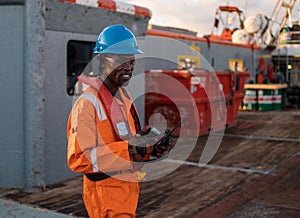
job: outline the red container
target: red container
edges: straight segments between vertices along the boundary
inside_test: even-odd
[[[199,124],[194,120],[199,120],[199,116],[195,111],[196,107],[187,101],[182,101],[178,104],[175,105],[173,102],[166,99],[163,100],[161,99],[162,104],[153,103],[151,100],[150,102],[148,97],[148,102],[146,102],[145,107],[145,116],[146,124],[150,124],[148,122],[153,114],[159,113],[163,116],[167,123],[167,129],[171,129],[187,114],[181,114],[180,111],[183,111],[189,113],[189,116],[181,123],[180,128],[176,129],[174,135],[197,136],[198,136],[199,132]],[[201,134],[208,133],[208,130],[203,129]],[[159,129],[163,130],[158,123],[156,125]],[[157,100],[154,102],[158,102]]]
[[[229,127],[236,125],[237,115],[244,96],[243,91],[246,80],[250,74],[246,72],[220,72],[212,73],[204,71],[196,70],[191,73],[185,70],[156,70],[152,71],[146,71],[145,82],[146,86],[145,105],[145,123],[147,124],[152,114],[158,113],[164,116],[167,123],[167,129],[173,128],[176,124],[185,114],[189,114],[189,116],[182,125],[180,133],[188,136],[201,135],[206,135],[212,130],[216,131],[223,130],[226,126]],[[175,133],[179,134],[179,130]]]
[[[226,101],[227,112],[226,125],[229,127],[236,125],[236,122],[239,109],[244,97],[244,86],[248,77],[250,76],[250,72],[216,72],[217,75],[219,80],[222,85],[224,94]]]
[[[240,108],[240,106],[243,100],[244,96],[242,93],[236,93],[233,97],[233,101],[231,105],[228,105],[227,109],[226,126],[229,127],[235,126],[237,121],[238,112]]]

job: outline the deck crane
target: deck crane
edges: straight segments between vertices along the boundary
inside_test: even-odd
[[[215,20],[213,29],[210,38],[212,38],[232,41],[233,43],[244,44],[251,44],[263,47],[275,48],[278,43],[278,39],[282,30],[286,25],[288,18],[289,20],[289,25],[291,28],[291,12],[297,0],[278,0],[272,13],[270,18],[263,14],[258,14],[255,16],[249,16],[245,18],[243,12],[236,7],[232,6],[220,6],[217,10],[215,16]]]
[[[279,0],[274,10],[270,19],[270,24],[268,30],[271,34],[271,38],[270,39],[267,43],[269,44],[267,45],[273,45],[278,39],[280,32],[285,25],[286,25],[287,19],[289,19],[289,27],[292,27],[291,14],[291,12],[296,2],[296,0],[289,0],[289,3],[285,2],[285,0]],[[275,24],[276,23],[280,24],[279,25],[278,28],[276,28],[274,33],[272,35],[272,30]],[[284,14],[283,15],[280,19],[280,14],[283,10]]]
[[[291,26],[291,12],[297,0],[278,0],[270,18],[266,17],[265,15],[259,14],[255,17],[251,16],[247,17],[244,22],[244,26],[246,30],[254,41],[253,43],[262,46],[275,47],[278,42],[278,38],[282,29],[286,24],[287,20],[290,19],[289,26]]]

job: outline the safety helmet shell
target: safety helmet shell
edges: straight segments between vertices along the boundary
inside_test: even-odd
[[[94,49],[94,54],[102,54],[106,53],[115,54],[139,54],[144,53],[138,48],[136,39],[134,35],[129,29],[122,25],[118,24],[116,25],[112,25],[105,28],[99,35],[96,41],[96,45]]]

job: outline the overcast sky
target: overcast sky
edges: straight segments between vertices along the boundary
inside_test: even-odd
[[[213,22],[216,10],[221,5],[229,5],[236,6],[243,11],[245,16],[254,16],[258,14],[264,14],[270,18],[278,0],[122,0],[122,1],[141,6],[149,8],[152,12],[152,16],[150,23],[159,25],[177,27],[187,29],[198,32],[199,37],[200,36],[211,33],[213,26]],[[297,19],[298,15],[298,9],[300,9],[300,0],[297,0],[293,12],[293,19]],[[285,2],[290,2],[290,0],[285,0]]]

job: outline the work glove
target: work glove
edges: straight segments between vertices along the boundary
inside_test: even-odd
[[[133,169],[131,171],[132,173],[137,171],[141,169],[143,167],[144,163],[144,158],[146,154],[150,154],[153,150],[153,145],[156,143],[156,138],[151,136],[150,131],[151,133],[151,128],[150,126],[146,126],[142,131],[134,136],[130,139],[129,138],[128,145],[129,151],[132,161],[133,161],[132,166]],[[160,139],[158,138],[157,138],[158,141]]]
[[[160,157],[164,156],[169,153],[169,152],[174,146],[172,142],[171,138],[168,134],[168,130],[164,133],[154,127],[147,126],[138,134],[137,134],[131,138],[128,142],[131,155],[133,157],[134,154],[138,154],[142,157],[145,157],[145,155],[149,154],[156,157]]]
[[[163,135],[159,141],[154,145],[154,148],[152,152],[151,151],[151,156],[159,157],[159,158],[169,154],[169,152],[173,149],[174,145],[173,141],[171,137],[172,136],[168,136],[169,130],[167,130]]]
[[[143,158],[141,155],[137,154],[133,154],[132,157],[132,162],[133,160],[132,166],[131,173],[135,172],[141,169],[143,166],[144,165]]]
[[[149,126],[146,126],[142,131],[134,136],[128,140],[128,145],[131,156],[134,157],[135,154],[138,154],[143,157],[147,154],[151,154],[152,153],[154,149],[154,145],[161,139],[163,135],[162,136],[161,132],[154,128]]]

